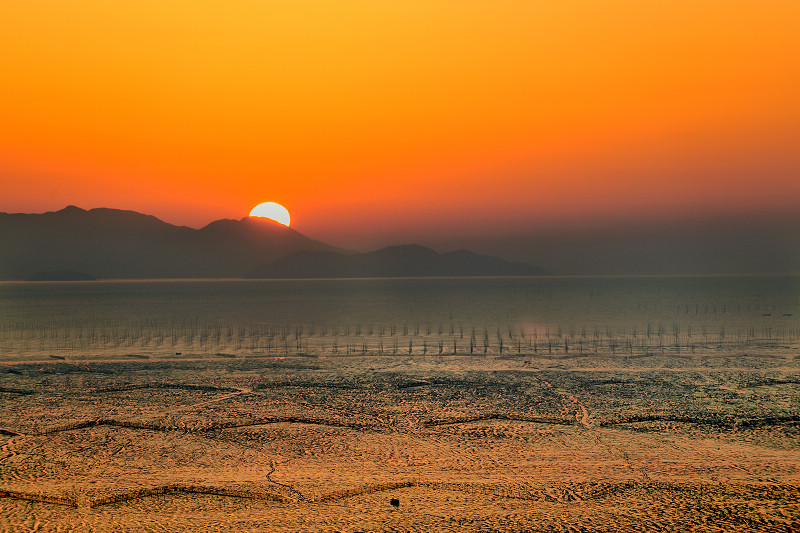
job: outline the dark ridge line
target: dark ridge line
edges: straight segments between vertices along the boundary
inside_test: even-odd
[[[272,388],[295,387],[319,388],[343,390],[351,390],[368,391],[379,390],[381,391],[393,389],[402,390],[410,388],[429,386],[444,386],[448,385],[448,381],[436,380],[434,381],[419,381],[407,383],[391,383],[383,382],[359,384],[333,383],[305,382],[298,382],[286,381],[270,383],[260,383],[253,389],[260,391]],[[483,382],[470,382],[460,381],[459,385],[469,385],[478,387],[487,385]]]
[[[43,436],[61,432],[100,426],[107,426],[154,431],[175,431],[190,434],[195,434],[235,428],[282,423],[294,423],[341,427],[359,430],[371,427],[365,424],[339,422],[322,419],[290,416],[286,417],[276,416],[243,422],[224,422],[210,424],[193,429],[174,426],[168,426],[149,423],[128,422],[114,419],[101,418],[95,420],[81,421],[29,434],[28,435],[0,428],[0,433],[18,436]]]
[[[709,425],[717,427],[733,427],[735,423],[716,420],[704,419],[689,417],[675,417],[650,415],[644,416],[635,416],[624,418],[598,422],[597,426],[602,427],[637,423],[642,422],[671,422],[688,423],[700,425]]]
[[[35,393],[35,391],[22,389],[10,388],[4,387],[0,387],[0,393],[9,393],[23,395],[30,395]]]
[[[346,489],[322,495],[316,498],[309,499],[306,501],[315,502],[336,501],[361,495],[387,491],[416,486],[424,486],[420,482],[412,481],[394,482],[378,484],[371,484],[365,485],[359,488],[350,489]]]
[[[196,428],[189,428],[142,422],[129,422],[113,419],[102,418],[94,420],[82,421],[28,434],[22,433],[5,428],[0,428],[0,434],[15,436],[43,436],[61,432],[100,426],[107,426],[165,432],[174,431],[190,434],[204,433],[244,427],[282,423],[292,423],[347,428],[355,430],[366,430],[378,427],[370,424],[340,422],[326,419],[291,416],[275,416],[242,422],[223,422],[210,424]],[[800,415],[790,415],[757,419],[746,419],[730,422],[681,417],[640,416],[599,422],[597,427],[606,427],[644,422],[677,422],[726,428],[741,427],[755,427],[773,424],[791,424],[800,422]],[[570,426],[576,425],[576,421],[568,419],[556,419],[533,417],[519,417],[501,414],[490,414],[492,415],[424,421],[422,427],[434,427],[484,421],[499,420]]]
[[[405,383],[399,383],[394,386],[400,390],[421,387],[436,385],[443,385],[445,384],[437,381],[430,381],[420,380],[420,381]]]
[[[599,427],[604,427],[645,422],[671,422],[688,423],[700,425],[706,425],[725,428],[744,427],[755,427],[772,424],[788,424],[800,422],[800,416],[796,415],[788,415],[786,416],[780,416],[763,418],[743,419],[731,421],[701,419],[690,417],[641,416],[630,417],[616,420],[603,421],[598,424]]]
[[[114,419],[102,419],[77,422],[58,427],[53,428],[30,434],[33,436],[42,436],[55,433],[98,426],[106,426],[123,427],[133,429],[139,429],[155,431],[178,431],[186,433],[191,433],[192,431],[187,429],[173,426],[166,426],[147,423],[126,422]]]
[[[336,491],[314,497],[307,497],[296,491],[300,498],[293,498],[270,492],[229,489],[222,487],[172,484],[95,498],[82,505],[91,508],[166,494],[199,494],[267,501],[313,503],[340,500],[362,495],[411,487],[421,487],[433,490],[446,490],[477,494],[483,494],[512,499],[531,501],[546,500],[564,503],[576,501],[592,501],[610,497],[618,493],[633,490],[662,490],[680,493],[698,493],[702,495],[704,491],[712,492],[724,488],[741,486],[752,490],[758,488],[767,490],[768,496],[776,491],[782,493],[800,490],[800,486],[793,484],[779,484],[771,485],[730,483],[726,485],[715,483],[643,482],[629,480],[617,483],[593,482],[529,487],[522,486],[506,488],[477,483],[418,481],[393,482],[377,484],[367,484],[355,488]],[[77,499],[7,490],[0,490],[0,497],[73,507],[82,507]]]
[[[260,383],[253,388],[253,390],[262,391],[274,388],[295,387],[319,388],[345,390],[370,390],[376,387],[352,385],[337,383],[325,383],[299,382],[283,381],[285,382],[265,383]]]
[[[78,507],[79,505],[75,499],[58,496],[50,496],[42,494],[36,494],[10,490],[0,490],[0,498],[6,498],[20,500],[58,505],[70,507]]]
[[[282,495],[266,492],[261,492],[191,485],[171,484],[148,489],[142,489],[126,493],[122,493],[93,499],[88,502],[88,507],[92,508],[154,496],[168,494],[200,494],[221,496],[226,497],[285,502],[293,500]]]
[[[742,388],[752,388],[764,386],[768,386],[790,384],[800,384],[800,380],[796,379],[786,379],[784,380],[764,380],[766,381],[753,382],[742,385]]]
[[[274,416],[243,422],[227,422],[211,424],[201,427],[198,431],[204,432],[222,430],[243,427],[281,423],[296,423],[337,427],[344,427],[354,429],[366,429],[372,426],[364,424],[339,422],[316,418],[310,418],[291,416]]]
[[[739,421],[739,427],[755,427],[763,425],[776,424],[792,424],[790,423],[800,422],[800,416],[796,415],[788,415],[784,416],[769,417],[758,419],[746,419]]]
[[[52,360],[43,362],[17,361],[13,361],[6,364],[7,372],[21,375],[23,373],[39,375],[61,375],[86,373],[93,374],[100,374],[106,376],[111,376],[116,374],[115,372],[102,368],[109,365],[96,361],[80,361]],[[128,361],[120,360],[117,363],[123,363]]]
[[[481,421],[498,420],[502,420],[537,423],[557,425],[576,425],[575,421],[567,419],[557,419],[533,417],[518,417],[510,415],[498,414],[487,415],[474,417],[454,418],[435,420],[431,420],[423,422],[423,427],[432,427]]]
[[[161,382],[156,383],[126,385],[119,387],[110,387],[90,390],[89,392],[99,393],[114,392],[122,392],[131,390],[148,389],[171,389],[194,390],[213,392],[236,392],[240,390],[235,388],[227,387],[218,387],[210,385],[197,385]]]

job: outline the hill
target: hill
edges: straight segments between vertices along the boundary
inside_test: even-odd
[[[72,205],[61,210],[39,214],[18,214],[0,213],[0,279],[26,279],[37,272],[76,271],[98,278],[212,278],[241,277],[257,266],[297,251],[340,251],[333,247],[305,236],[292,229],[269,220],[247,217],[240,220],[217,220],[200,229],[172,225],[152,216],[131,211],[103,208],[85,210]]]
[[[562,274],[593,275],[737,275],[749,274],[775,275],[800,273],[800,208],[794,213],[767,213],[689,214],[671,217],[642,216],[625,218],[544,225],[540,227],[519,227],[490,235],[443,233],[420,242],[436,249],[467,248],[476,252],[524,262],[534,262],[548,270]]]

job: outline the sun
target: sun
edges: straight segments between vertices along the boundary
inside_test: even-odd
[[[281,205],[274,202],[266,202],[258,205],[253,208],[248,216],[255,217],[261,217],[268,218],[286,226],[290,226],[290,215],[287,209]]]

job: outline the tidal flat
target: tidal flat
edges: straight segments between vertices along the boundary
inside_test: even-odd
[[[429,278],[295,280],[164,280],[60,282],[0,282],[0,361],[198,358],[205,357],[403,355],[539,355],[759,354],[800,353],[800,276],[780,276]]]
[[[0,283],[0,531],[626,531],[792,531],[800,527],[800,276],[279,280],[178,280]]]
[[[7,531],[641,531],[788,531],[800,528],[800,362],[793,352],[778,355],[672,354],[606,355],[567,354],[489,355],[278,356],[96,361],[85,359],[4,362],[0,367],[0,530]]]

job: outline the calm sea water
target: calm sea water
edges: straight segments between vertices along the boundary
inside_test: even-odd
[[[0,356],[4,360],[55,358],[156,357],[279,355],[336,355],[401,353],[424,354],[475,354],[676,353],[728,351],[734,353],[797,352],[800,335],[800,276],[765,277],[660,277],[592,278],[585,277],[424,279],[108,281],[64,283],[0,282]]]

